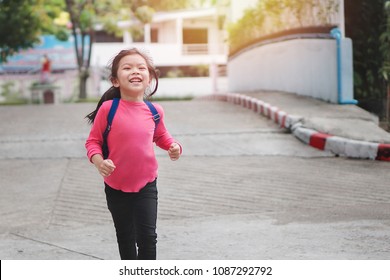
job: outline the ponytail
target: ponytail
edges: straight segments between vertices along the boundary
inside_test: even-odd
[[[117,88],[113,86],[111,86],[102,96],[97,105],[96,109],[92,112],[88,114],[85,118],[87,118],[89,123],[92,124],[93,124],[94,120],[99,109],[105,101],[109,100],[113,100],[115,98],[120,98],[120,93],[119,88]]]

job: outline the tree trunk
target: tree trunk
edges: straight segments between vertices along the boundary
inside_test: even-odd
[[[390,127],[390,84],[388,84],[387,87],[387,95],[386,102],[387,100],[386,105],[386,112],[387,128],[389,131]]]
[[[87,82],[89,75],[89,70],[81,69],[83,70],[79,70],[79,99],[81,100],[85,100],[87,97]]]

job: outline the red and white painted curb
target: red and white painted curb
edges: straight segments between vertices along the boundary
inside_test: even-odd
[[[299,139],[303,142],[315,148],[322,150],[331,152],[337,155],[355,158],[390,161],[390,144],[354,140],[323,133],[304,127],[302,122],[303,118],[295,115],[290,115],[277,107],[258,99],[243,94],[233,93],[219,93],[202,97],[202,99],[218,100],[240,105],[262,115],[271,119],[281,127],[289,130]]]

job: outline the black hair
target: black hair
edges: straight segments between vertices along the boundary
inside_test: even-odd
[[[149,92],[151,93],[145,93],[145,98],[149,98],[157,91],[158,87],[158,80],[159,72],[154,66],[153,62],[150,56],[136,48],[130,48],[132,49],[123,50],[118,53],[113,59],[111,65],[111,73],[109,78],[111,82],[117,78],[117,74],[120,60],[124,57],[128,55],[138,54],[144,58],[146,62],[149,73],[151,76],[153,82],[154,78],[154,89]],[[93,123],[97,113],[103,102],[116,98],[120,98],[121,96],[119,88],[111,86],[102,96],[98,103],[96,108],[93,112],[89,113],[86,117],[91,124]]]

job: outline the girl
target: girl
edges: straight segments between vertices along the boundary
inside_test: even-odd
[[[138,50],[134,48],[120,51],[112,61],[110,80],[113,86],[105,92],[98,103],[96,110],[86,116],[93,125],[85,145],[88,157],[104,178],[106,196],[108,209],[111,213],[116,231],[117,240],[121,259],[156,259],[156,248],[157,238],[156,229],[157,207],[157,191],[156,182],[158,166],[154,152],[153,142],[161,148],[167,150],[171,160],[178,160],[182,151],[181,145],[172,138],[164,124],[164,113],[162,107],[154,104],[160,116],[160,121],[156,127],[152,114],[144,100],[144,96],[149,97],[157,91],[158,85],[158,74],[150,58]],[[119,98],[119,104],[112,122],[112,127],[107,138],[107,144],[109,148],[109,157],[105,160],[102,154],[103,134],[107,125],[107,116],[113,103],[112,98]]]

